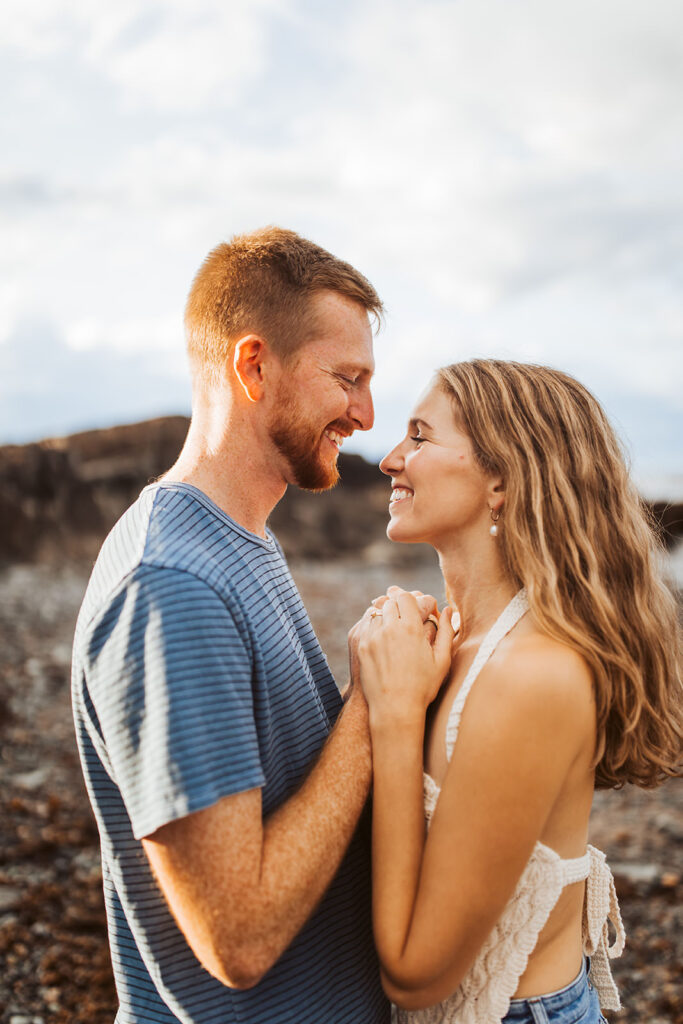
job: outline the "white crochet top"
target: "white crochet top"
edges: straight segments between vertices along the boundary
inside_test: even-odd
[[[565,885],[587,879],[583,921],[583,946],[585,954],[592,957],[590,979],[599,996],[601,1008],[620,1009],[620,1002],[607,959],[618,956],[623,950],[625,937],[612,877],[602,852],[589,845],[583,857],[563,860],[551,847],[537,842],[512,897],[456,992],[439,1004],[419,1011],[396,1010],[394,1019],[403,1024],[501,1024],[539,936]],[[446,744],[447,758],[451,758],[465,701],[474,681],[500,641],[529,609],[526,593],[523,589],[512,600],[487,634],[455,699],[447,723]],[[424,806],[428,827],[441,791],[430,775],[424,773]],[[615,943],[609,947],[608,919],[612,921],[616,934]]]

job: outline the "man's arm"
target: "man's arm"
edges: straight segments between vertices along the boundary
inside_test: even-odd
[[[170,909],[197,958],[214,977],[232,988],[249,988],[257,984],[295,937],[318,903],[340,865],[368,795],[371,775],[371,755],[366,705],[360,687],[353,687],[335,726],[318,759],[299,791],[263,822],[260,788],[225,797],[210,807],[164,825],[141,841]]]

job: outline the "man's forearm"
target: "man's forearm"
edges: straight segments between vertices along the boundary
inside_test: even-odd
[[[209,972],[229,986],[246,988],[256,984],[292,941],[314,909],[336,873],[353,834],[370,788],[371,752],[366,703],[359,688],[352,690],[332,732],[301,788],[263,823],[260,789],[225,797],[215,805],[163,827],[142,842],[166,899],[194,953]]]
[[[313,911],[336,873],[351,839],[369,792],[371,776],[371,750],[365,702],[359,691],[351,694],[329,739],[301,789],[265,822],[262,863],[259,884],[261,906],[267,917],[272,944],[265,958],[272,963],[290,943]]]

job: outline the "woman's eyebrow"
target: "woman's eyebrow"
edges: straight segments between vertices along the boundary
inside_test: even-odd
[[[431,426],[427,422],[422,419],[418,418],[413,418],[409,420],[408,426],[410,430],[426,428],[428,430],[432,430]]]

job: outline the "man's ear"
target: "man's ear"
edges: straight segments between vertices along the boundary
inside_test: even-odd
[[[256,402],[262,398],[264,381],[264,362],[267,346],[263,339],[253,333],[240,338],[235,346],[233,360],[233,368],[237,380],[249,401]]]

